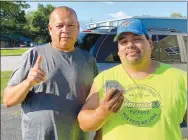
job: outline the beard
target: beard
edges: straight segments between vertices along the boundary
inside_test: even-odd
[[[131,64],[137,64],[141,63],[142,58],[141,54],[136,56],[135,55],[131,56],[124,56],[127,58],[125,58],[128,63]]]
[[[141,59],[133,59],[126,61],[130,64],[139,64],[141,61]]]

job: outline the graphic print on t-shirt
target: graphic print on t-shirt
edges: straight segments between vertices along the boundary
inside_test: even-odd
[[[124,95],[124,103],[120,112],[119,112],[125,122],[129,123],[129,124],[138,126],[142,127],[150,125],[154,125],[160,117],[161,113],[161,99],[159,95],[156,90],[151,87],[144,85],[134,85],[127,87],[125,90],[126,93]]]
[[[121,89],[124,93],[124,102],[119,113],[124,121],[129,124],[141,127],[154,125],[160,117],[161,113],[161,99],[159,95],[156,90],[151,87],[145,85],[135,84],[132,85],[125,88],[118,82],[114,80],[108,80],[110,81],[106,81],[103,87],[103,91],[106,93],[109,89],[113,87],[117,89]]]

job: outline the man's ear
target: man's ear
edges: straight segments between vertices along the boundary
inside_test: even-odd
[[[149,42],[152,50],[153,48],[152,39],[151,38],[148,40]]]
[[[49,33],[51,36],[51,27],[48,23],[48,27]]]
[[[119,50],[117,53],[120,58],[119,52]]]
[[[119,51],[119,44],[118,47],[118,52],[117,53],[120,58]]]
[[[77,25],[78,23],[78,27],[77,27],[80,31],[80,23],[78,21]]]

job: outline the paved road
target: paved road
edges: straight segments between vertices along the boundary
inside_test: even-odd
[[[21,123],[20,110],[20,106],[16,106],[9,109],[7,109],[3,106],[5,105],[1,105],[1,140],[21,140]],[[1,57],[1,69],[2,71],[9,70],[13,70],[16,66],[18,63],[20,59],[20,56],[11,56],[7,57]],[[188,129],[184,129],[186,128],[182,129],[183,135],[184,138],[188,138]]]
[[[1,140],[20,140],[22,139],[21,134],[21,122],[20,109],[20,105],[18,105],[14,107],[8,108],[10,109],[5,108],[5,106],[3,105],[1,105]],[[91,133],[90,136],[91,139],[90,140],[93,138],[94,134],[95,133]]]
[[[1,56],[1,71],[6,71],[15,69],[18,64],[19,64],[19,59],[20,61],[21,56]]]
[[[21,140],[21,122],[20,111],[20,107],[18,106],[13,107],[9,109],[7,109],[3,106],[5,105],[1,105],[1,140]]]

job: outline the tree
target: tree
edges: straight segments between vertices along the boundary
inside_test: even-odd
[[[171,17],[183,17],[181,13],[173,13],[172,12]]]
[[[0,20],[1,24],[1,28],[4,34],[5,33],[11,33],[15,31],[12,29],[17,29],[17,30],[21,29],[26,22],[25,15],[25,11],[23,10],[29,8],[29,5],[22,1],[14,1],[16,2],[8,1],[0,1],[0,5],[1,5],[0,9],[0,13],[1,17]]]
[[[48,25],[50,13],[54,10],[55,6],[54,8],[53,6],[49,4],[45,7],[41,4],[38,4],[38,6],[37,10],[33,12],[29,12],[26,16],[27,21],[28,25],[27,25],[23,28],[26,29],[30,31],[31,33],[32,31],[32,35],[35,41],[39,43],[43,43],[48,41],[50,36],[49,37]]]
[[[17,40],[18,36],[22,34],[23,30],[23,25],[27,22],[25,18],[25,13],[24,9],[30,8],[29,7],[29,6],[26,2],[20,1],[0,1],[0,16],[1,14],[0,20],[1,24],[0,25],[1,31],[1,35],[8,36],[8,35],[12,37],[11,43],[13,46],[16,40]]]

